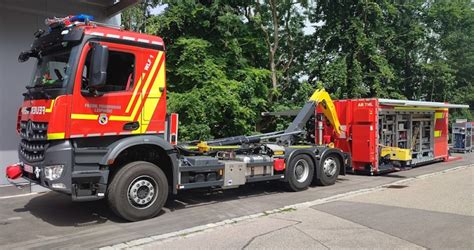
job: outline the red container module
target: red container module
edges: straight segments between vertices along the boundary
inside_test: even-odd
[[[371,174],[375,174],[386,171],[390,171],[403,167],[410,167],[429,162],[448,159],[448,108],[465,108],[467,105],[461,105],[433,102],[384,99],[350,99],[348,100],[335,100],[334,103],[341,126],[342,133],[338,136],[328,123],[324,123],[323,130],[316,129],[316,142],[326,140],[329,135],[334,146],[352,154],[352,170],[356,172],[367,172]],[[406,155],[411,154],[406,161],[394,161],[380,156],[382,148],[397,148]],[[317,112],[321,112],[320,108]]]

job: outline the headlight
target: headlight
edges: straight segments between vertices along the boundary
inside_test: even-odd
[[[51,166],[46,166],[44,169],[45,178],[52,181],[57,179],[60,178],[63,171],[64,165],[53,165]]]
[[[53,183],[52,186],[52,188],[61,189],[66,189],[66,188],[65,184],[61,183]]]

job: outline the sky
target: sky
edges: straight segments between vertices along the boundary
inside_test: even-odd
[[[151,9],[150,12],[150,13],[154,15],[158,15],[162,13],[166,8],[169,5],[165,4],[163,5],[159,5],[156,7]]]

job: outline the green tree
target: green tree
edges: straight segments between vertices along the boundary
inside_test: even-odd
[[[454,117],[462,117],[474,120],[473,110],[474,104],[474,25],[474,4],[468,0],[445,1],[435,0],[431,0],[426,2],[429,8],[426,14],[426,22],[430,31],[429,38],[429,44],[430,52],[427,56],[427,73],[424,83],[428,88],[431,83],[431,93],[427,93],[431,99],[439,101],[448,101],[458,103],[465,103],[471,105],[471,112],[464,110],[458,110],[454,113]],[[434,73],[438,73],[430,76],[428,73]]]
[[[325,0],[317,2],[310,12],[310,21],[316,24],[316,31],[308,41],[308,46],[313,47],[310,58],[309,79],[313,84],[318,80],[322,80],[330,91],[341,95],[340,97],[348,97],[387,96],[386,87],[390,85],[394,78],[393,70],[386,57],[385,41],[389,30],[385,24],[385,20],[389,17],[392,4],[386,1],[365,0],[365,1],[352,0],[340,1]]]
[[[447,1],[443,0],[327,0],[314,1],[282,0],[245,1],[241,0],[194,1],[190,0],[149,0],[126,11],[122,17],[124,25],[131,29],[164,37],[167,51],[167,87],[169,95],[169,110],[180,113],[181,135],[186,139],[202,139],[260,132],[282,128],[282,119],[261,120],[260,113],[264,111],[280,111],[300,107],[321,83],[336,98],[381,97],[474,104],[473,72],[474,68],[474,18],[473,3],[468,0]],[[168,7],[159,16],[150,15],[150,9],[157,4]],[[454,117],[466,117],[472,120],[472,111],[462,110],[453,113]],[[315,32],[307,32],[307,21],[312,23]]]
[[[423,89],[422,82],[424,70],[422,64],[426,46],[427,38],[426,40],[427,31],[423,22],[424,14],[426,9],[424,0],[414,0],[412,1],[393,1],[393,5],[388,5],[387,14],[385,20],[385,33],[383,43],[385,54],[389,64],[393,68],[394,78],[391,84],[387,86],[387,91],[391,93],[388,96],[395,98],[410,99],[423,99],[422,91]]]
[[[167,48],[167,84],[169,92],[169,111],[180,113],[181,127],[181,135],[186,139],[207,139],[215,137],[222,137],[240,134],[250,134],[256,132],[260,118],[260,112],[267,109],[268,98],[270,87],[270,72],[261,65],[266,65],[264,42],[258,36],[259,31],[245,20],[242,13],[248,6],[243,3],[232,1],[199,2],[191,1],[164,1],[168,6],[162,15],[149,18],[148,31],[164,38]]]
[[[273,91],[278,91],[281,79],[285,79],[286,85],[290,84],[291,75],[289,74],[292,65],[296,63],[296,59],[297,41],[302,39],[305,16],[303,10],[308,6],[308,1],[296,0],[282,0],[284,1],[271,0],[261,1],[257,0],[253,4],[246,7],[244,14],[248,21],[260,30],[263,36],[268,53],[268,66],[271,73],[271,78]]]
[[[156,0],[143,0],[137,4],[123,11],[121,15],[122,24],[126,30],[130,30],[138,32],[142,32],[143,33],[148,31],[146,29],[147,25],[147,21],[151,16],[150,9],[155,7],[162,1]]]

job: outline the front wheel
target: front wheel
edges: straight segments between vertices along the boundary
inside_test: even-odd
[[[168,184],[166,176],[160,168],[152,163],[141,161],[129,163],[122,167],[113,178],[108,188],[107,195],[108,202],[110,207],[114,213],[128,221],[136,221],[151,218],[157,215],[161,210],[168,196]]]
[[[320,164],[321,174],[317,177],[317,182],[319,185],[326,186],[335,184],[337,178],[340,171],[341,166],[341,162],[339,158],[334,154],[330,154],[325,156],[320,160]]]

